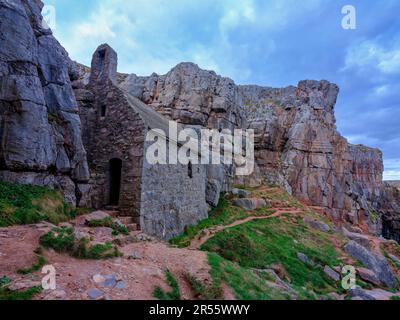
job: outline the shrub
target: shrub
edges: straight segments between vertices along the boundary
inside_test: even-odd
[[[40,240],[41,245],[46,248],[51,248],[60,253],[68,253],[70,256],[81,259],[105,259],[122,256],[122,253],[114,246],[110,243],[90,245],[90,239],[84,238],[77,240],[75,239],[74,230],[71,228],[55,228],[41,237]]]
[[[114,222],[112,218],[108,217],[101,220],[93,220],[88,222],[87,225],[90,227],[103,227],[112,228],[113,230],[113,235],[117,236],[118,235],[120,234],[129,235],[129,231],[127,227],[124,225]]]
[[[181,296],[179,284],[178,282],[172,273],[168,270],[165,273],[167,282],[171,288],[171,292],[166,292],[160,287],[156,287],[153,293],[154,297],[160,300],[180,300]]]

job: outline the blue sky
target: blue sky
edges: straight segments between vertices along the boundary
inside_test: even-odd
[[[206,69],[211,69],[222,75],[232,78],[239,84],[255,84],[278,87],[297,84],[302,79],[326,79],[339,85],[341,90],[336,110],[338,130],[353,143],[360,143],[379,148],[384,152],[385,166],[385,179],[400,179],[400,124],[399,120],[400,100],[400,0],[373,1],[357,0],[215,0],[44,0],[45,4],[55,5],[57,16],[55,34],[73,59],[89,65],[92,54],[98,45],[107,41],[119,54],[119,71],[147,75],[153,73],[164,74],[181,61],[191,61]],[[341,25],[342,16],[341,9],[346,4],[354,5],[357,15],[357,30],[344,30]]]

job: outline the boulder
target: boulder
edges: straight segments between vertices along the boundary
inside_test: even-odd
[[[349,239],[354,241],[368,249],[372,248],[371,247],[371,242],[368,236],[366,235],[348,231],[345,227],[342,227],[342,234]]]
[[[361,262],[369,269],[373,271],[379,280],[381,282],[385,285],[390,288],[395,288],[397,285],[397,280],[386,258],[380,255],[374,253],[365,248],[354,241],[350,241],[345,247],[345,251],[349,254],[354,258]]]
[[[326,224],[321,221],[315,220],[308,217],[307,216],[304,220],[306,224],[310,225],[312,228],[325,232],[330,232],[331,230],[330,226]]]
[[[105,300],[105,293],[96,288],[91,288],[87,291],[87,295],[90,300]]]
[[[237,199],[233,201],[233,204],[246,210],[254,210],[265,207],[267,206],[267,202],[263,199],[251,198],[244,198],[242,199]]]
[[[375,273],[371,270],[364,268],[357,268],[357,273],[362,280],[377,286],[381,285],[381,284],[378,278]]]
[[[212,179],[207,181],[206,190],[206,199],[207,203],[214,207],[218,205],[222,188],[220,183],[218,180]]]
[[[366,290],[359,287],[358,287],[354,289],[350,289],[349,292],[350,296],[355,297],[361,298],[361,300],[391,300],[391,298],[396,294],[380,289]]]
[[[337,282],[338,281],[340,281],[341,277],[339,273],[338,273],[334,270],[328,266],[325,266],[324,271],[324,272],[328,277]]]
[[[96,211],[92,213],[85,216],[85,223],[87,224],[92,221],[96,221],[103,220],[107,218],[111,218],[111,216],[107,213],[103,211]]]
[[[240,198],[249,198],[251,196],[251,192],[246,190],[234,188],[232,191],[232,194],[239,197]]]
[[[300,253],[297,253],[297,256],[300,261],[301,261],[305,264],[312,266],[313,264],[312,260],[306,255],[302,253],[298,252]]]

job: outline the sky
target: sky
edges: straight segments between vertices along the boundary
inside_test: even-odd
[[[341,90],[336,108],[337,128],[350,142],[379,148],[384,152],[385,180],[400,180],[400,0],[373,1],[357,0],[140,0],[44,0],[44,4],[54,6],[56,14],[54,33],[73,59],[90,66],[91,56],[99,44],[108,43],[119,53],[119,72],[149,75],[153,73],[164,74],[180,62],[194,62],[204,69],[213,70],[220,74],[231,78],[238,84],[255,84],[276,87],[295,85],[302,79],[328,80],[339,85]],[[342,24],[342,7],[351,4],[356,9],[356,29],[343,29]]]

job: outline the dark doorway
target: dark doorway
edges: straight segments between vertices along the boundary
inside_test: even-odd
[[[122,160],[117,158],[115,159],[110,160],[109,165],[110,174],[109,179],[110,179],[109,190],[109,204],[112,206],[119,206],[119,202],[121,185]]]

